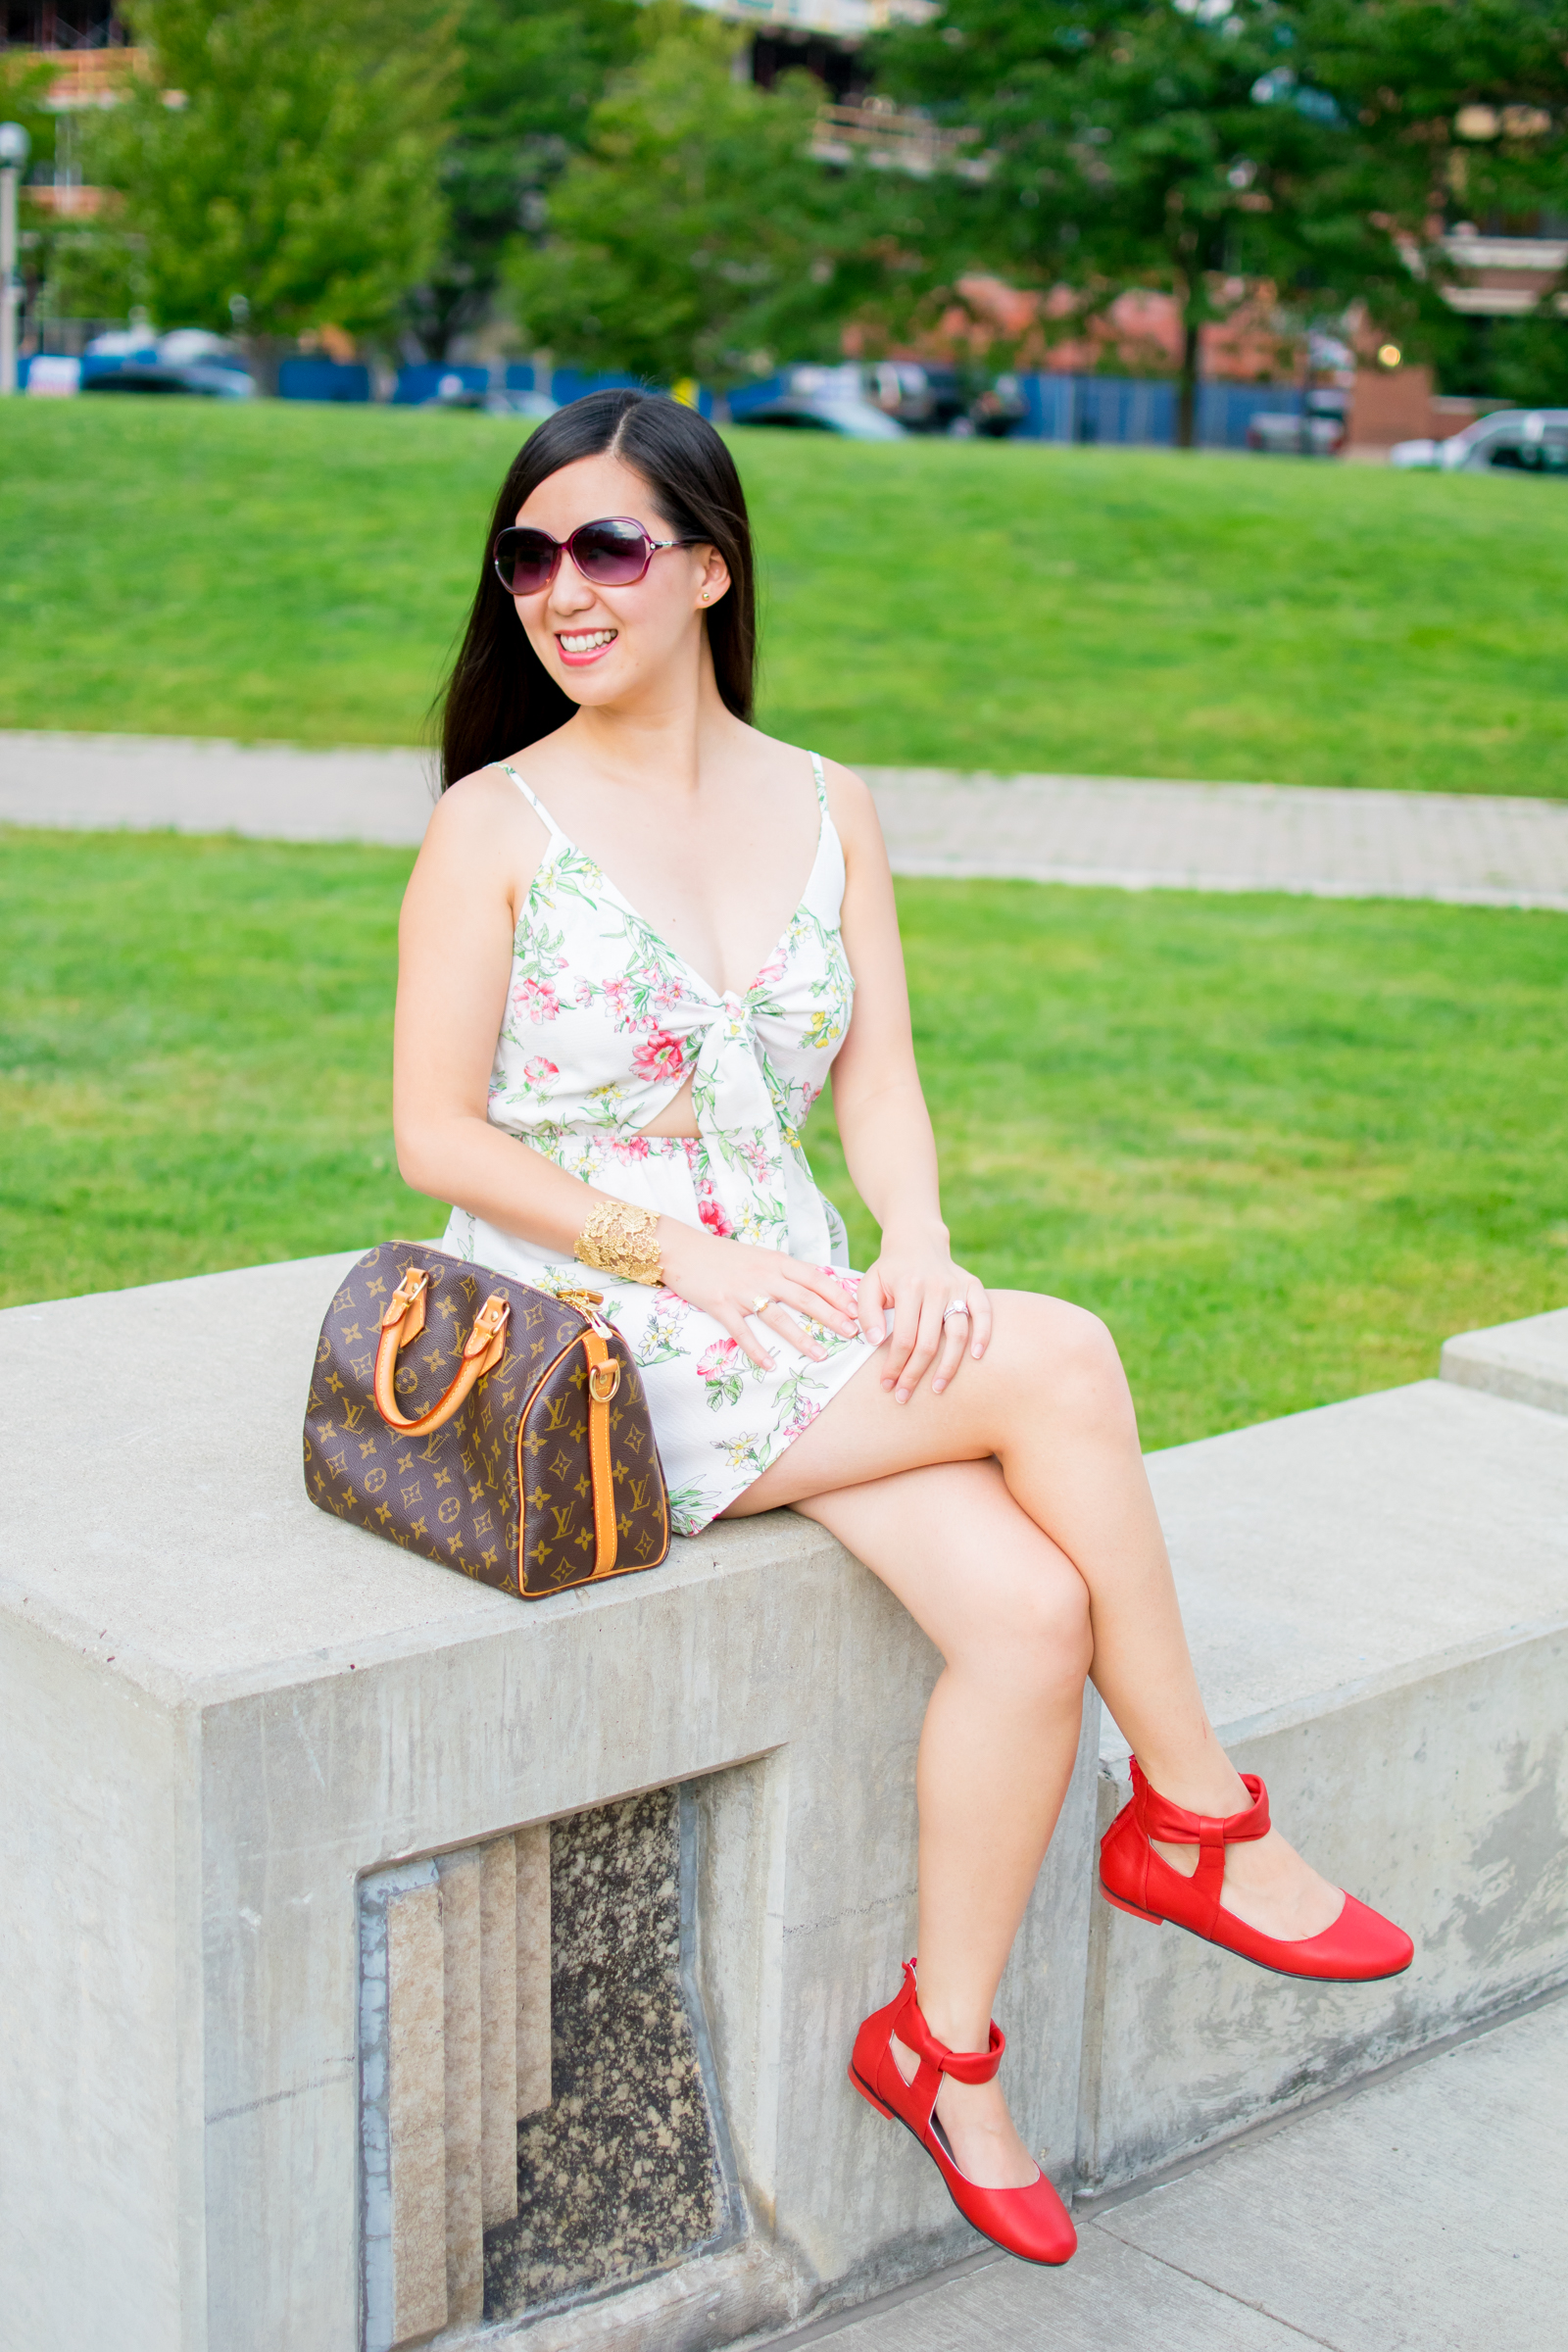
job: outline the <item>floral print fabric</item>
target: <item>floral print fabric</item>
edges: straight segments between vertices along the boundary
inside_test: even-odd
[[[828,812],[819,759],[811,757],[820,813],[817,853],[802,899],[775,949],[744,994],[714,992],[649,925],[597,865],[564,835],[515,771],[507,768],[551,834],[515,931],[511,983],[489,1087],[488,1119],[601,1191],[723,1235],[843,1269],[847,1254],[843,1222],[812,1181],[800,1135],[849,1025],[854,987],[839,929],[845,875],[842,848]],[[829,1354],[816,1364],[767,1333],[775,1369],[763,1373],[717,1323],[672,1292],[591,1275],[643,1372],[678,1534],[694,1535],[771,1464],[867,1356],[867,1345],[811,1325]],[[453,1252],[548,1290],[581,1287],[584,1271],[461,1210],[454,1210],[443,1245]],[[641,1132],[691,1077],[697,1138],[651,1138]]]

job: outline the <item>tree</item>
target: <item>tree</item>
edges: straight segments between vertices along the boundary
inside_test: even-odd
[[[1568,7],[1560,0],[1304,0],[1301,24],[1301,64],[1315,86],[1333,97],[1346,129],[1303,216],[1300,237],[1308,265],[1319,282],[1363,301],[1410,353],[1451,370],[1482,338],[1494,382],[1467,387],[1537,400],[1568,390],[1568,334],[1548,287],[1534,317],[1480,321],[1456,312],[1444,298],[1460,273],[1442,239],[1461,220],[1518,233],[1540,210],[1568,210]]]
[[[413,323],[430,357],[443,358],[453,336],[481,322],[496,292],[505,248],[518,232],[541,229],[546,193],[572,157],[586,145],[588,121],[612,72],[631,64],[639,54],[642,12],[634,0],[467,0],[457,25],[462,61],[442,176],[448,211],[447,235],[427,280],[410,305]]]
[[[1178,438],[1193,438],[1200,330],[1257,281],[1266,281],[1301,312],[1325,314],[1358,301],[1417,356],[1449,357],[1476,330],[1444,300],[1459,272],[1442,238],[1454,218],[1499,221],[1568,205],[1568,9],[1563,0],[950,0],[933,23],[888,36],[881,53],[888,86],[977,131],[990,171],[982,186],[952,179],[943,239],[949,274],[983,265],[1027,283],[1074,285],[1083,317],[1133,285],[1160,286],[1177,297],[1185,330]],[[1535,318],[1492,332],[1495,362],[1518,382],[1565,380],[1560,324],[1549,296]]]
[[[1200,330],[1244,300],[1249,279],[1290,280],[1298,267],[1297,214],[1339,131],[1335,102],[1296,76],[1297,17],[1281,0],[951,0],[936,22],[890,35],[883,52],[890,87],[977,131],[989,173],[982,182],[953,180],[948,243],[952,264],[986,265],[1027,282],[1076,286],[1081,320],[1133,285],[1162,289],[1176,298],[1183,328],[1177,437],[1184,447],[1194,441]]]
[[[93,176],[118,191],[122,203],[106,237],[132,291],[158,320],[228,331],[239,321],[255,339],[286,336],[330,322],[356,333],[385,330],[439,247],[444,222],[438,176],[457,60],[451,14],[434,0],[131,0],[132,28],[153,53],[154,74],[101,121],[93,146]]]
[[[590,118],[587,150],[569,165],[548,196],[546,236],[514,247],[506,270],[519,318],[533,341],[581,366],[626,369],[665,383],[690,373],[720,385],[770,370],[777,356],[837,358],[842,321],[909,304],[932,275],[922,256],[938,243],[934,192],[893,174],[828,170],[811,153],[821,88],[802,74],[765,92],[734,76],[735,36],[710,18],[648,11],[645,55],[615,77]]]

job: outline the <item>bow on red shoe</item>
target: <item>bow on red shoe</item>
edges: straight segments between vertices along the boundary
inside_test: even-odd
[[[1056,2192],[1042,2173],[1027,2187],[987,2188],[969,2180],[956,2165],[933,2110],[943,2075],[969,2083],[987,2082],[996,2076],[1006,2042],[993,2020],[986,2053],[955,2053],[933,2036],[917,2003],[914,1960],[904,1963],[904,1985],[894,2001],[865,2019],[858,2033],[849,2073],[852,2083],[881,2114],[904,2124],[935,2163],[954,2203],[972,2227],[1005,2251],[1036,2264],[1058,2265],[1068,2260],[1078,2244],[1073,2225]],[[906,2084],[890,2047],[893,2035],[919,2056],[914,2080]]]
[[[1176,1805],[1153,1790],[1135,1757],[1130,1760],[1134,1794],[1102,1839],[1100,1876],[1102,1894],[1115,1908],[1153,1924],[1171,1923],[1278,1974],[1326,1982],[1371,1982],[1401,1973],[1413,1960],[1414,1944],[1401,1929],[1347,1892],[1339,1918],[1327,1929],[1306,1939],[1277,1939],[1251,1928],[1221,1904],[1226,1844],[1260,1839],[1271,1828],[1266,1788],[1257,1775],[1241,1776],[1253,1800],[1249,1807],[1228,1817],[1203,1817]],[[1151,1839],[1199,1845],[1198,1866],[1192,1878],[1183,1877],[1152,1849]]]

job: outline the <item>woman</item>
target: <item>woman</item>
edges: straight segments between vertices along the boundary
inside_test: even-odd
[[[997,2243],[1035,2262],[1068,2258],[1073,2226],[1013,2129],[1000,2082],[991,2002],[1064,1797],[1088,1674],[1136,1752],[1135,1796],[1103,1842],[1101,1871],[1107,1897],[1141,1918],[1174,1921],[1284,1973],[1344,1981],[1395,1974],[1412,1957],[1407,1936],[1322,1880],[1270,1827],[1261,1785],[1239,1778],[1209,1726],[1194,1676],[1121,1365],[1098,1319],[1054,1298],[987,1290],[952,1257],[912,1046],[890,871],[869,794],[856,775],[752,728],[755,583],[743,494],[724,443],[699,416],[663,398],[614,391],[576,402],[534,431],[503,485],[468,628],[446,694],[444,783],[403,907],[395,1112],[400,1165],[412,1186],[455,1203],[447,1248],[542,1288],[579,1287],[587,1261],[643,1370],[678,1532],[786,1504],[826,1527],[890,1587],[944,1656],[919,1747],[919,1972],[859,2030],[850,2073],[862,2095],[915,2132],[965,2217]],[[848,1270],[842,1223],[811,1182],[799,1134],[829,1070],[849,1171],[881,1229],[880,1254],[861,1276]]]

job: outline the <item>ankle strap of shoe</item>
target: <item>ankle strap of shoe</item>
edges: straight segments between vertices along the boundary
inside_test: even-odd
[[[891,2021],[894,2034],[924,2061],[959,2082],[982,2083],[995,2079],[1005,2047],[1005,2037],[993,2019],[990,2024],[987,2052],[954,2052],[933,2035],[918,2005],[914,1959],[904,1963],[905,1983]]]
[[[1199,1854],[1189,1886],[1202,1908],[1198,1932],[1211,1936],[1220,1911],[1224,1873],[1224,1850],[1227,1843],[1251,1841],[1263,1838],[1271,1828],[1266,1788],[1258,1775],[1241,1776],[1253,1800],[1250,1806],[1228,1817],[1205,1817],[1176,1805],[1152,1789],[1134,1756],[1131,1760],[1135,1817],[1146,1838],[1177,1843],[1198,1843]]]
[[[1176,1805],[1151,1787],[1135,1756],[1130,1759],[1136,1817],[1146,1836],[1171,1842],[1196,1842],[1204,1847],[1256,1840],[1267,1835],[1271,1826],[1266,1787],[1258,1775],[1240,1775],[1253,1800],[1250,1806],[1228,1817],[1205,1817]]]

